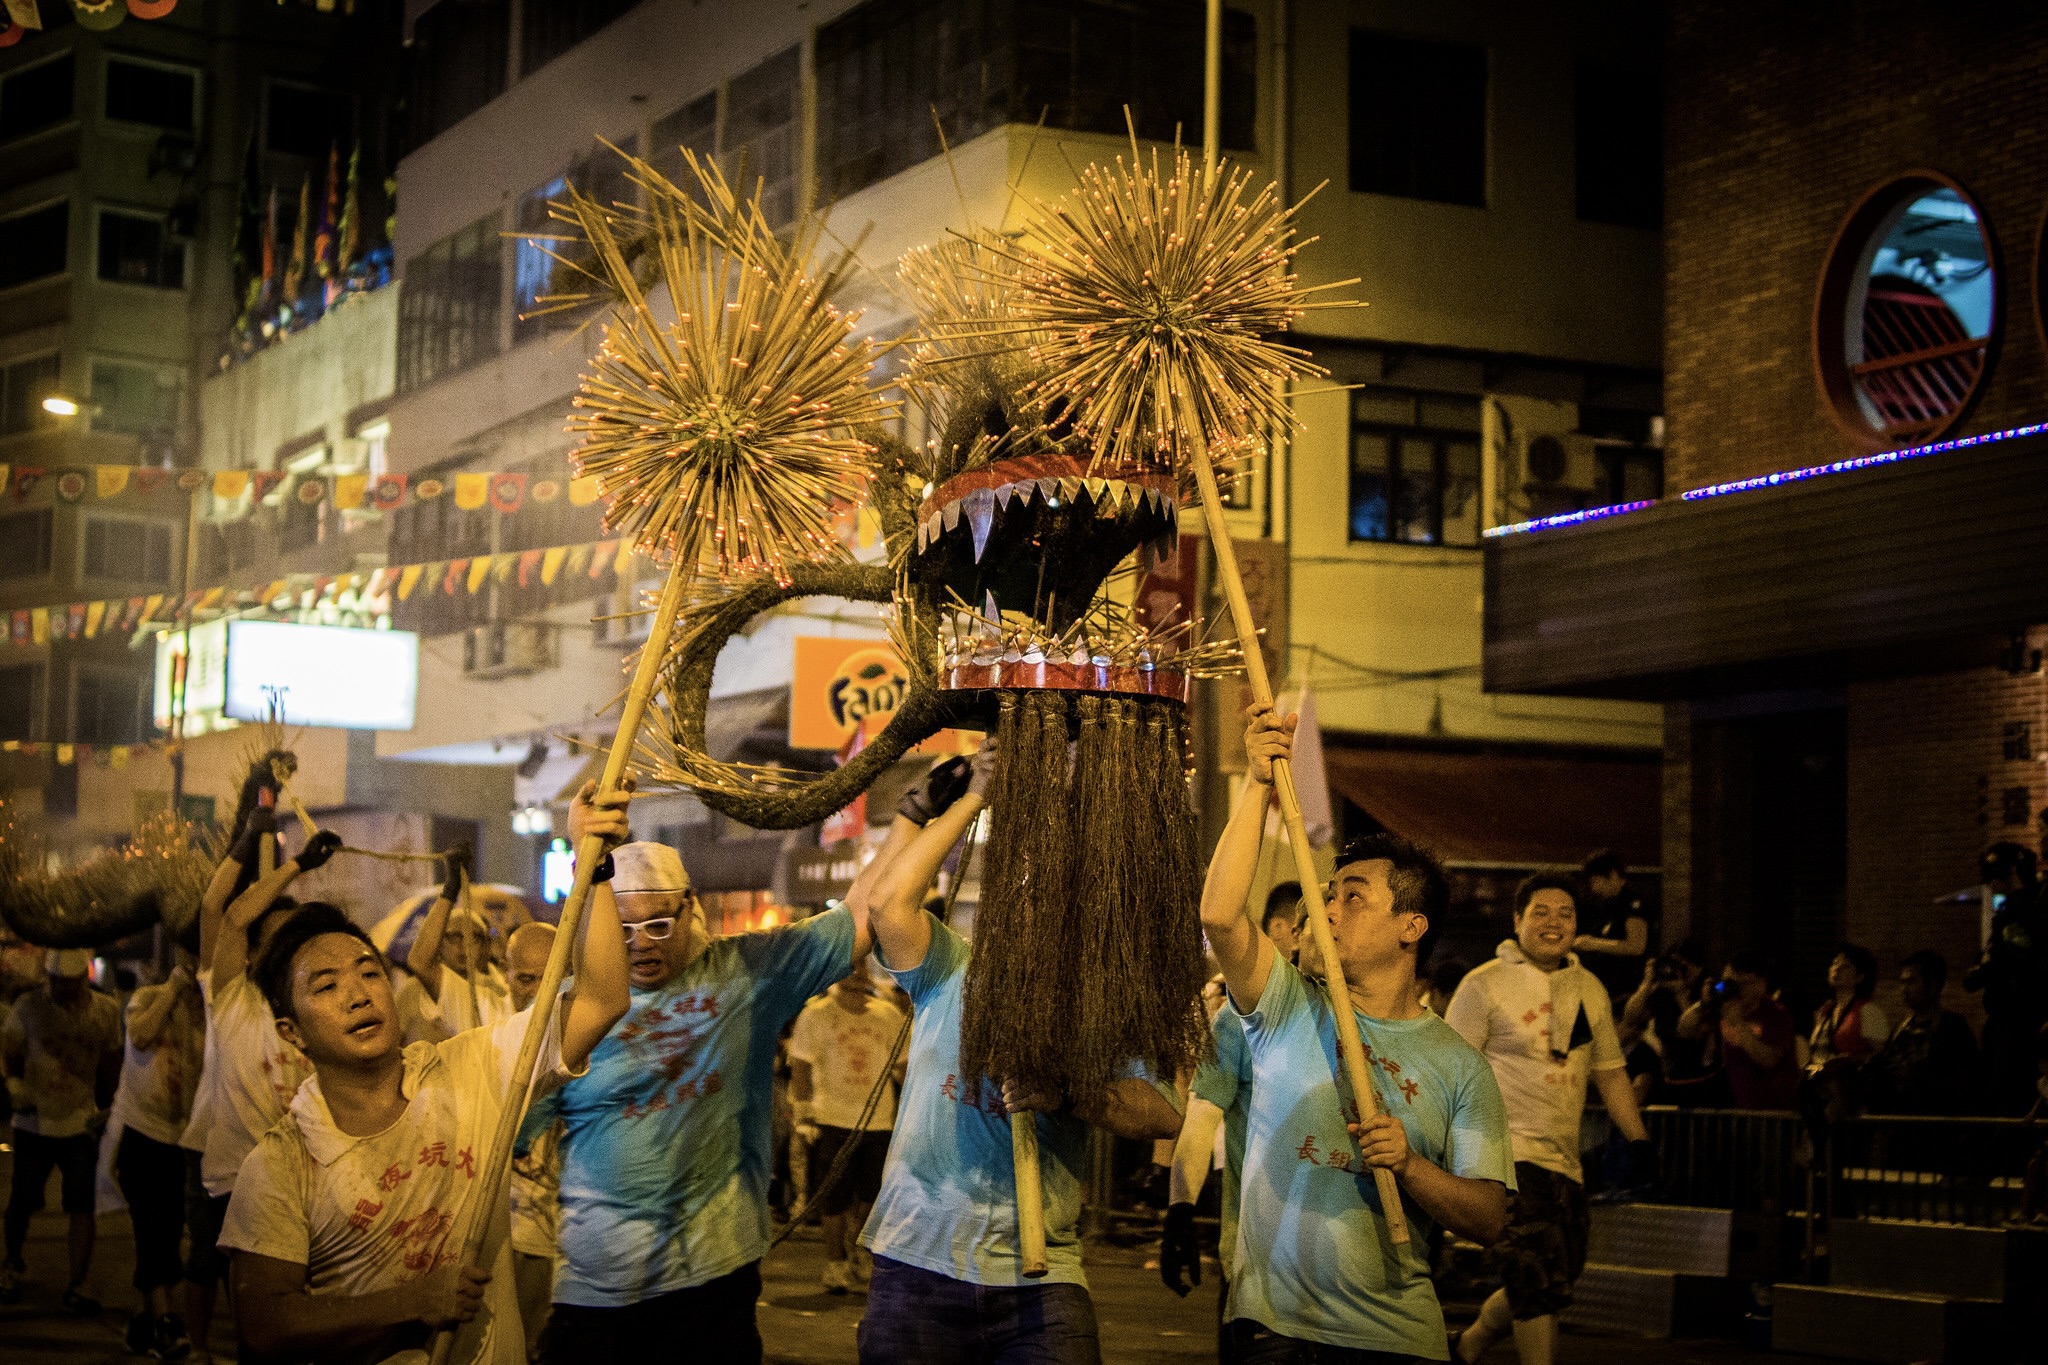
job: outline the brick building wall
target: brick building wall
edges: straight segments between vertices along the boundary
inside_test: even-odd
[[[2048,801],[2048,690],[2040,673],[2015,676],[1993,669],[1860,683],[1849,688],[1849,864],[1845,936],[1875,951],[1888,977],[1878,999],[1889,1008],[1899,1002],[1890,978],[1900,958],[1923,947],[1943,953],[1952,968],[1948,1005],[1982,1024],[1978,998],[1960,990],[1960,976],[1979,954],[1980,912],[1978,906],[1936,906],[1935,900],[1974,882],[1979,854],[1994,841],[2009,840],[2034,847],[2035,815]]]
[[[1997,336],[1987,377],[1951,435],[1995,430],[2048,417],[2048,369],[2034,303],[2036,242],[2048,194],[2048,6],[2000,0],[1950,7],[1886,0],[1792,6],[1765,0],[1677,0],[1666,11],[1666,485],[1674,490],[1864,453],[1829,414],[1816,383],[1812,341],[1815,300],[1831,243],[1843,218],[1868,190],[1909,170],[1934,169],[1958,181],[1976,201],[1999,259]]]

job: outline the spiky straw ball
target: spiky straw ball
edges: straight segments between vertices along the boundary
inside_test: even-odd
[[[688,158],[702,195],[687,196],[641,160],[632,162],[636,179],[649,186],[649,205],[628,218],[574,190],[567,208],[590,252],[580,269],[604,283],[619,304],[585,377],[568,428],[584,438],[574,457],[579,472],[596,476],[607,503],[606,529],[626,532],[639,551],[723,576],[764,572],[784,582],[790,562],[827,560],[844,552],[830,529],[838,508],[862,500],[872,471],[873,449],[853,431],[883,417],[883,405],[868,383],[873,351],[852,333],[857,320],[830,304],[838,271],[813,272],[807,264],[817,231],[806,223],[790,238],[778,238],[755,201],[734,197],[714,165]],[[667,310],[657,311],[628,257],[638,257],[667,295]]]
[[[1077,411],[1077,426],[1098,458],[1167,444],[1175,431],[1222,450],[1242,448],[1293,419],[1276,385],[1285,378],[1323,374],[1303,350],[1276,340],[1309,308],[1352,305],[1346,300],[1312,304],[1290,269],[1298,205],[1284,206],[1271,184],[1252,194],[1252,175],[1240,169],[1205,177],[1185,150],[1175,150],[1168,175],[1156,149],[1144,159],[1134,143],[1128,163],[1120,154],[1112,171],[1094,163],[1082,171],[1078,188],[1056,205],[1041,207],[1015,254],[1014,326],[1029,334],[1028,355],[1043,368],[1033,395],[1043,405],[1064,397]],[[1172,443],[1180,460],[1192,453]]]

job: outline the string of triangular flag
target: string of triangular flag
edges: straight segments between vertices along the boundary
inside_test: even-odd
[[[238,520],[292,479],[291,487],[280,495],[310,506],[331,501],[339,511],[395,511],[409,504],[452,496],[456,508],[470,512],[487,507],[509,515],[529,503],[544,505],[566,498],[571,507],[589,506],[599,499],[596,477],[533,477],[527,472],[464,472],[414,479],[402,474],[371,475],[364,473],[295,476],[277,470],[176,470],[153,466],[105,465],[46,467],[0,464],[0,495],[11,491],[17,502],[25,502],[47,486],[56,501],[75,505],[88,497],[109,501],[129,494],[148,495],[170,490],[211,494],[216,515]]]
[[[276,607],[309,611],[327,601],[365,615],[388,615],[391,601],[406,602],[419,593],[475,594],[488,583],[525,589],[628,573],[634,556],[629,542],[616,538],[410,564],[332,575],[296,575],[276,579],[259,588],[214,586],[183,593],[165,593],[14,609],[7,616],[6,640],[15,647],[41,646],[54,640],[95,639],[103,632],[125,634],[152,624],[173,624],[206,614]]]

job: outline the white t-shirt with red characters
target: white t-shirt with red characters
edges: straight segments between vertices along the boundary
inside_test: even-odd
[[[401,1117],[380,1134],[358,1137],[343,1133],[334,1123],[316,1075],[299,1088],[286,1117],[264,1135],[242,1166],[218,1245],[308,1267],[309,1293],[360,1296],[395,1288],[458,1261],[469,1226],[472,1202],[530,1015],[521,1013],[439,1044],[417,1042],[404,1047],[402,1085],[408,1104]],[[506,1241],[501,1247],[479,1316],[458,1335],[454,1361],[522,1365],[526,1353]],[[557,1008],[534,1074],[536,1094],[547,1092],[569,1076],[559,1056],[563,1009]],[[508,1205],[500,1201],[491,1216],[505,1218]]]
[[[812,1069],[812,1118],[821,1126],[855,1129],[871,1092],[889,1062],[904,1016],[893,1004],[873,998],[859,1014],[845,1009],[829,993],[809,1003],[794,1024],[790,1042],[790,1057],[809,1063]],[[898,1096],[894,1081],[885,1084],[866,1131],[881,1132],[893,1129]]]
[[[270,1006],[246,971],[216,992],[210,968],[197,973],[206,1004],[207,1030],[199,1089],[180,1145],[202,1153],[201,1177],[209,1196],[231,1194],[241,1165],[260,1137],[279,1121],[296,1092],[313,1071],[301,1052],[278,1036]]]

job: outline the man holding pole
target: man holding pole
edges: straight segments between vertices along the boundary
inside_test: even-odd
[[[574,1365],[607,1356],[645,1358],[672,1355],[684,1341],[702,1362],[756,1362],[762,1357],[754,1310],[760,1291],[759,1262],[768,1249],[773,1065],[780,1033],[811,998],[842,977],[871,949],[865,921],[843,907],[780,929],[725,938],[712,937],[678,853],[666,845],[642,842],[616,848],[613,886],[627,943],[632,1003],[626,1020],[593,1052],[590,1069],[529,1115],[524,1132],[534,1135],[558,1117],[563,1121],[559,1253],[551,1317],[540,1342],[543,1361]]]
[[[1324,913],[1377,1094],[1367,1118],[1333,1075],[1338,1059],[1337,1020],[1330,1001],[1278,953],[1245,913],[1275,763],[1291,753],[1294,721],[1257,702],[1248,711],[1249,777],[1211,862],[1202,903],[1203,922],[1244,1025],[1254,1073],[1236,1253],[1228,1307],[1240,1362],[1377,1361],[1448,1358],[1448,1342],[1419,1234],[1396,1244],[1373,1172],[1390,1172],[1409,1211],[1484,1245],[1501,1236],[1513,1174],[1507,1118],[1499,1089],[1483,1058],[1415,999],[1414,979],[1447,909],[1447,884],[1434,858],[1404,841],[1383,835],[1356,841],[1340,853]]]
[[[517,1063],[529,1016],[522,1013],[440,1043],[403,1043],[386,962],[362,930],[330,905],[302,907],[269,943],[256,970],[279,1036],[305,1052],[315,1072],[242,1166],[220,1240],[231,1254],[239,1339],[251,1355],[317,1361],[376,1359],[425,1344],[430,1333],[460,1326],[450,1359],[458,1364],[518,1365],[527,1358],[503,1225],[507,1208],[476,1205],[489,1194],[488,1151],[502,1109],[526,1098]],[[626,954],[611,896],[599,885],[581,927],[575,988],[564,993],[533,1071],[535,1088],[544,1091],[582,1069],[595,1045],[628,1008]],[[571,815],[578,834],[623,832],[623,815],[592,807],[586,798]],[[480,1264],[464,1264],[463,1233],[478,1216],[498,1222]]]
[[[884,964],[912,998],[915,1015],[912,1048],[880,1194],[861,1240],[874,1257],[868,1306],[858,1333],[863,1365],[1094,1365],[1100,1359],[1095,1316],[1083,1272],[1078,1231],[1087,1123],[1131,1139],[1173,1137],[1181,1117],[1156,1085],[1134,1075],[1085,1100],[1024,1095],[986,1079],[959,1075],[960,1013],[970,951],[965,940],[923,908],[925,890],[982,805],[994,749],[984,746],[969,791],[947,806],[944,764],[921,793],[914,788],[874,864],[872,920]],[[1029,1280],[1020,1254],[1019,1195],[1011,1124],[1035,1124],[1048,1272]]]

